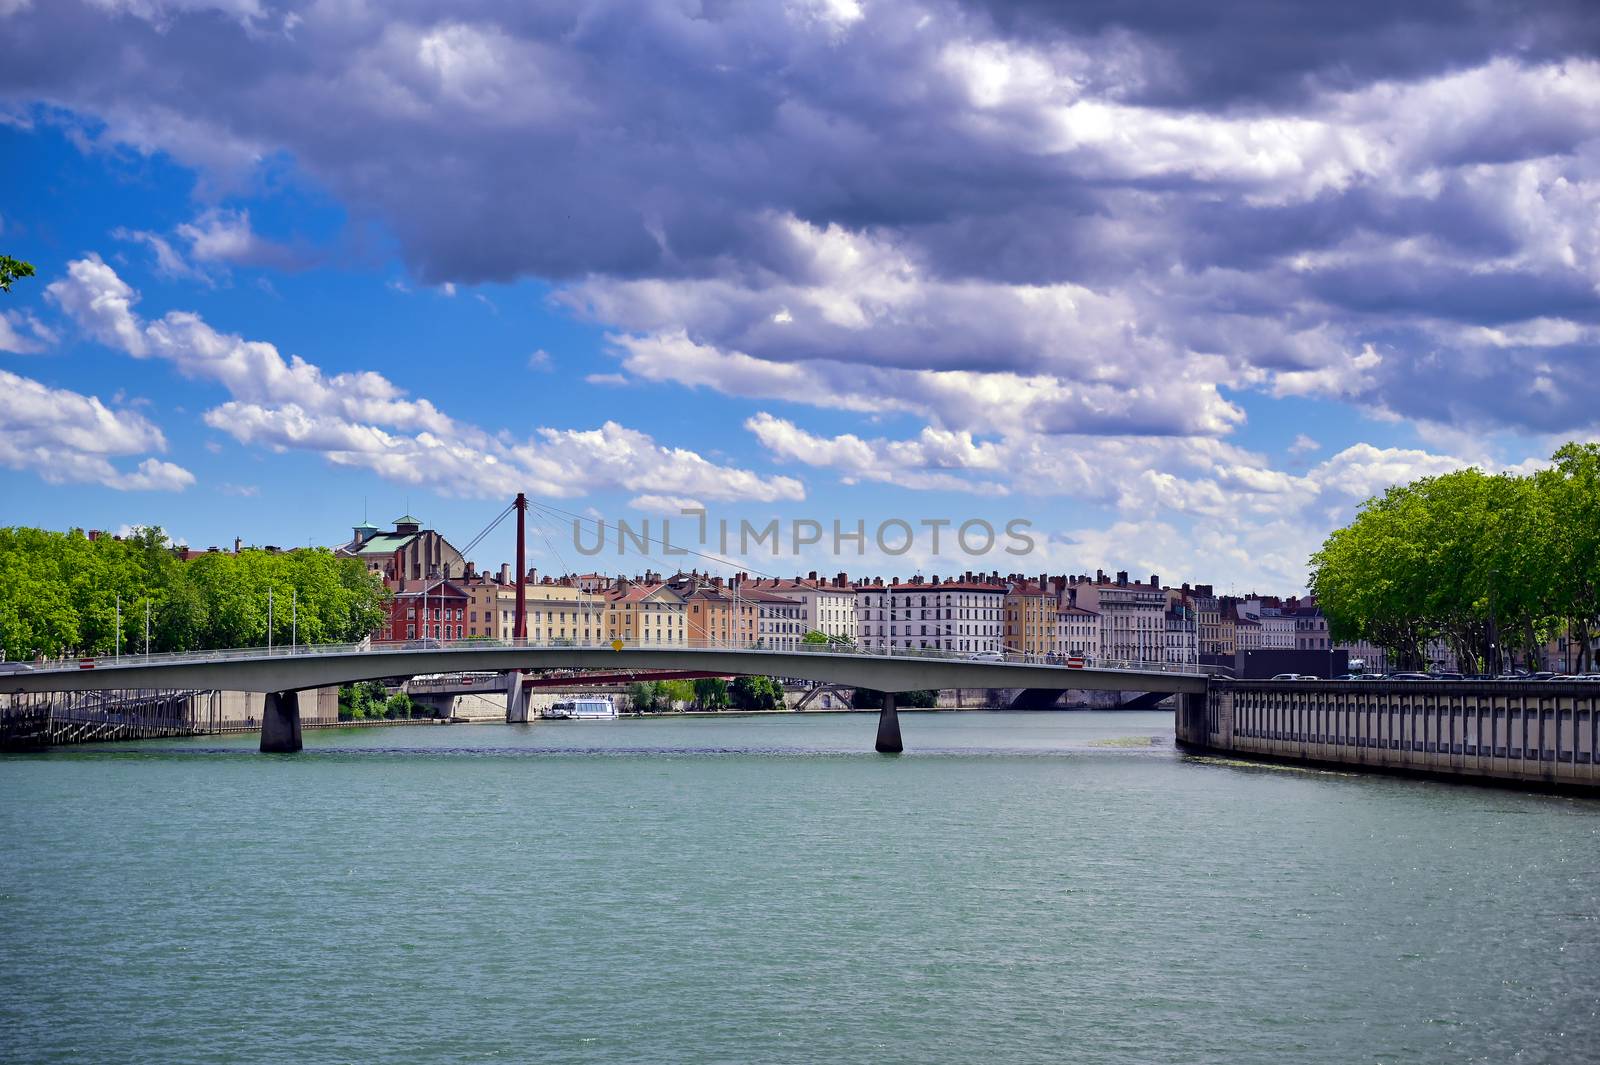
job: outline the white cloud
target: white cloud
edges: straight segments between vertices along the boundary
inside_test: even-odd
[[[447,495],[490,496],[524,490],[548,496],[571,496],[608,488],[716,499],[791,500],[805,498],[799,480],[714,464],[694,452],[660,445],[647,435],[609,421],[594,430],[539,428],[531,439],[493,433],[450,418],[425,399],[413,399],[387,378],[369,371],[330,375],[298,356],[284,357],[274,345],[219,332],[193,312],[172,311],[146,324],[132,309],[139,296],[99,259],[92,257],[70,263],[68,277],[49,285],[50,296],[96,338],[135,357],[167,359],[187,376],[220,383],[233,398],[203,414],[205,424],[241,442],[275,451],[303,450],[319,453],[333,464],[364,468],[401,483],[427,485]]]
[[[694,498],[647,493],[629,500],[628,505],[635,509],[677,517],[683,510],[698,510],[705,509],[705,504]]]
[[[160,429],[136,411],[109,409],[96,397],[48,386],[38,381],[0,370],[0,392],[6,399],[0,406],[0,465],[34,473],[49,483],[95,483],[119,490],[180,490],[194,483],[195,477],[182,467],[150,457],[141,461],[132,471],[121,470],[109,460],[113,457],[165,449],[166,443]]]
[[[47,350],[59,340],[55,332],[33,315],[25,312],[0,310],[0,350],[17,354],[37,354]]]
[[[1322,445],[1316,440],[1304,433],[1298,433],[1287,450],[1292,455],[1300,455],[1321,450]]]

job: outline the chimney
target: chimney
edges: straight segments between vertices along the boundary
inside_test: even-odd
[[[236,536],[234,543],[234,553],[237,554],[242,550],[242,539]]]
[[[1106,576],[1103,570],[1097,568],[1096,573],[1096,583],[1104,583],[1106,579]]]
[[[1152,573],[1150,580],[1152,587],[1160,588],[1160,583],[1159,576]]]
[[[1128,582],[1128,571],[1118,571],[1116,575],[1116,584],[1119,586],[1126,586]]]
[[[503,563],[500,568],[499,581],[502,585],[509,585],[513,583],[511,567],[509,563]]]

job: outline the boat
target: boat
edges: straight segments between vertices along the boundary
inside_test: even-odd
[[[574,699],[559,701],[541,710],[539,716],[544,719],[580,719],[584,720],[615,719],[618,715],[615,705],[610,696],[582,696]]]

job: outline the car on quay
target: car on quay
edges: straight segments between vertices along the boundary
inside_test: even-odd
[[[1321,679],[1313,675],[1293,673],[1282,673],[1269,678],[1274,681],[1312,681]]]
[[[1426,681],[1436,679],[1435,677],[1429,674],[1420,672],[1400,672],[1387,675],[1387,679],[1392,680]]]

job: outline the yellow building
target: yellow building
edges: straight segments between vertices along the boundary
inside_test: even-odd
[[[597,646],[606,642],[607,600],[604,595],[587,591],[568,581],[546,580],[527,586],[525,592],[528,640],[534,643],[585,646]]]
[[[684,599],[663,584],[626,584],[611,591],[606,599],[606,640],[619,639],[631,644],[687,646],[686,612]]]
[[[509,640],[513,637],[515,617],[515,583],[505,584],[487,576],[470,581],[457,582],[468,594],[467,626],[466,631],[468,639],[473,637]]]
[[[1017,582],[1006,592],[1004,607],[1004,647],[1006,651],[1041,656],[1050,654],[1056,650],[1056,597],[1043,587],[1033,583]]]

